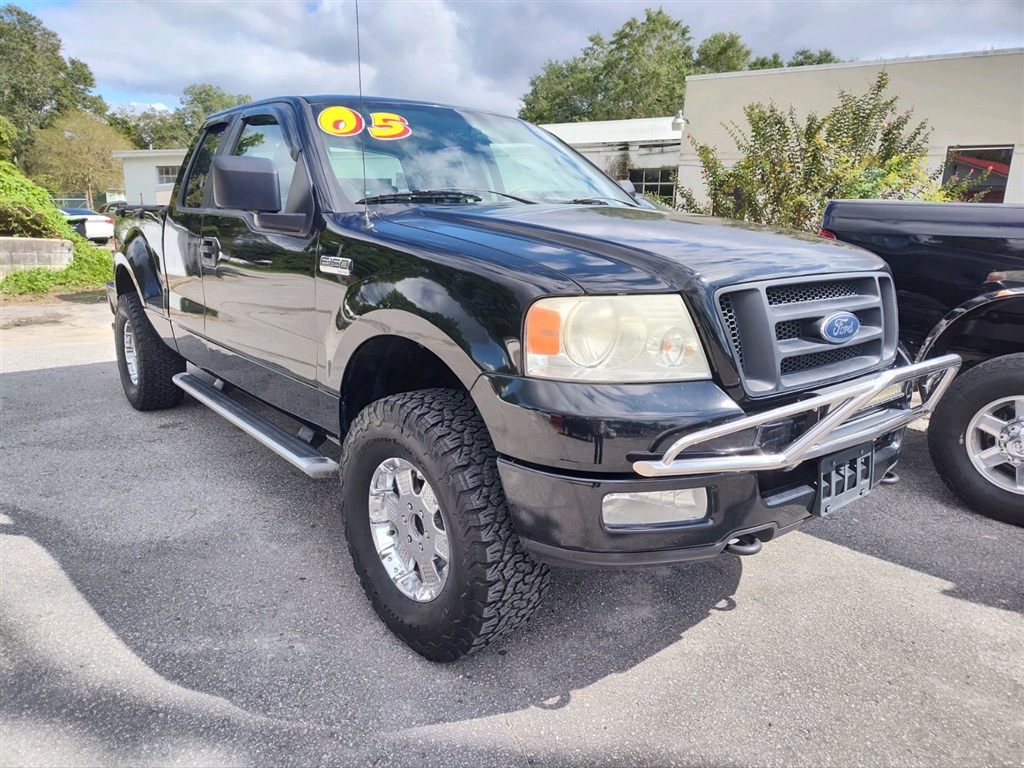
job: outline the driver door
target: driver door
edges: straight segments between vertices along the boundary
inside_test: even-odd
[[[203,260],[203,287],[207,312],[205,328],[210,345],[211,370],[219,376],[278,407],[305,418],[314,417],[317,368],[315,276],[317,237],[314,226],[314,201],[309,175],[295,139],[294,118],[289,105],[274,105],[244,113],[225,153],[237,156],[257,156],[271,159],[277,168],[282,213],[304,214],[306,225],[298,234],[262,226],[255,212],[214,207],[205,211],[200,248]]]

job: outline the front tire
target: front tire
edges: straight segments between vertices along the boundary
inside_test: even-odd
[[[170,408],[182,402],[184,392],[173,383],[172,376],[186,371],[186,361],[177,352],[166,345],[146,318],[145,311],[137,294],[128,293],[119,296],[114,325],[115,342],[119,372],[125,395],[132,407],[138,410],[154,410]]]
[[[1024,526],[1024,354],[1014,354],[991,359],[975,366],[955,379],[949,390],[939,403],[931,419],[928,436],[930,453],[937,470],[948,487],[976,511],[998,520]]]
[[[486,429],[467,392],[433,389],[394,395],[372,403],[354,421],[345,440],[341,468],[342,514],[350,552],[364,589],[376,612],[397,636],[430,661],[449,662],[475,652],[510,634],[532,616],[546,589],[548,569],[527,555],[513,529],[496,464],[496,453]]]

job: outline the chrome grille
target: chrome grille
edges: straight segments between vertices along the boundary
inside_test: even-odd
[[[841,274],[832,279],[816,277],[768,281],[724,289],[716,297],[722,323],[746,391],[754,397],[816,387],[887,365],[895,358],[897,343],[897,320],[894,288],[890,276],[884,273]],[[855,315],[861,324],[857,333],[843,344],[834,344],[821,337],[817,329],[829,315],[845,311]]]

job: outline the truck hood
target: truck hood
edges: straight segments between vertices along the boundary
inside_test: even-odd
[[[886,270],[884,261],[864,250],[804,233],[767,228],[737,221],[702,216],[599,205],[490,205],[450,207],[432,206],[409,207],[385,217],[392,224],[422,229],[493,248],[532,261],[562,274],[590,293],[620,293],[636,291],[709,291],[721,286],[760,280],[842,272]]]

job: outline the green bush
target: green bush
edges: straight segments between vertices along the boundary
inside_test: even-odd
[[[929,129],[926,121],[913,122],[913,110],[899,111],[898,97],[886,95],[889,80],[886,72],[879,72],[873,85],[861,96],[840,90],[836,106],[823,117],[812,113],[801,121],[792,107],[785,111],[774,104],[753,103],[744,107],[745,127],[732,124],[726,128],[740,156],[735,164],[726,168],[714,147],[691,140],[700,162],[709,203],[701,205],[691,190],[679,187],[677,204],[681,209],[792,229],[817,231],[824,208],[831,199],[888,199],[942,201],[968,199],[979,179],[952,179],[944,185],[939,180],[942,171],[929,172],[926,164]]]
[[[16,271],[7,276],[0,284],[0,291],[8,295],[16,295],[24,293],[45,293],[59,286],[76,289],[101,287],[112,275],[112,256],[110,252],[92,245],[74,231],[63,215],[53,204],[46,190],[24,177],[13,164],[0,160],[0,236],[54,238],[70,240],[73,244],[73,258],[67,267],[59,270],[36,268]]]

